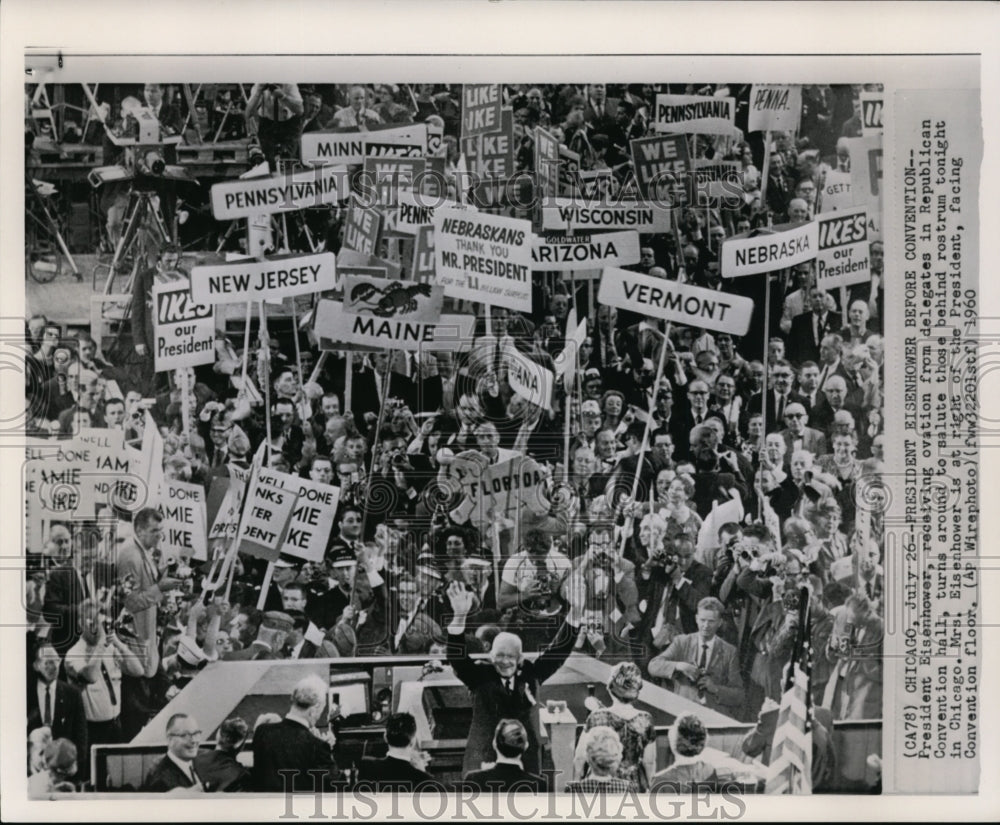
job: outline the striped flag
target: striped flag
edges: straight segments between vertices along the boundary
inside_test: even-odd
[[[784,687],[773,742],[765,792],[771,794],[812,794],[812,748],[813,710],[811,700],[811,673],[812,669],[811,624],[809,605],[809,591],[803,587],[800,591],[799,620],[796,639],[791,658],[784,671]]]

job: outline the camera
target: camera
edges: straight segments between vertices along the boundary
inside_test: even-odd
[[[404,452],[397,450],[392,454],[391,461],[391,466],[395,469],[401,470],[412,469],[408,456]]]
[[[782,600],[784,608],[787,611],[797,613],[800,607],[801,597],[798,589],[786,589],[782,595]]]
[[[251,167],[257,166],[265,162],[265,157],[258,138],[256,136],[251,138],[247,145],[248,157],[248,161]]]

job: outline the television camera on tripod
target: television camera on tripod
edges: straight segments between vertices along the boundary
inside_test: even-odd
[[[173,197],[173,187],[177,182],[198,185],[198,181],[184,167],[166,162],[174,154],[173,148],[184,139],[179,135],[166,134],[153,111],[134,98],[126,98],[122,105],[123,119],[120,129],[111,129],[105,124],[106,136],[112,145],[121,149],[122,153],[118,163],[94,168],[87,177],[95,189],[107,184],[129,183],[128,199],[123,218],[121,234],[116,244],[104,291],[106,295],[111,292],[115,275],[122,260],[137,242],[140,229],[145,228],[156,235],[161,244],[176,243],[175,231],[169,230],[161,207],[154,198],[158,198],[160,202]]]

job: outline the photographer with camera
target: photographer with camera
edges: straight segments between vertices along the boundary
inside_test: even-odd
[[[833,626],[825,651],[826,657],[834,666],[825,691],[823,705],[830,708],[835,720],[878,718],[881,713],[883,673],[882,663],[884,622],[874,610],[871,602],[863,591],[855,591],[847,599],[844,605],[832,608]]]
[[[744,697],[744,684],[739,670],[738,655],[735,647],[718,637],[725,609],[719,599],[709,596],[699,602],[696,616],[697,632],[676,637],[665,650],[649,663],[648,669],[651,676],[671,679],[674,692],[734,718],[739,718]]]
[[[137,655],[118,638],[114,624],[101,610],[98,602],[89,598],[79,605],[78,615],[82,632],[80,640],[66,653],[65,668],[69,680],[80,689],[87,722],[89,744],[114,744],[127,741],[121,727],[120,717],[122,704],[122,674],[139,678],[144,674],[143,664]]]
[[[298,158],[298,143],[304,106],[297,84],[257,83],[252,88],[244,114],[248,133],[258,139],[263,159],[267,161],[272,172],[276,172],[276,158]]]
[[[699,602],[710,594],[712,575],[708,568],[694,560],[695,545],[691,540],[683,537],[672,540],[667,539],[660,548],[651,548],[651,556],[643,566],[638,584],[640,601],[639,606],[644,618],[639,626],[639,640],[645,647],[650,658],[666,648],[679,635],[697,631],[696,613]]]

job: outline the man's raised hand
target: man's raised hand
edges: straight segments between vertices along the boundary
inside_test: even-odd
[[[452,607],[457,617],[466,617],[471,610],[473,602],[473,594],[461,583],[454,581],[449,585],[447,593]]]

